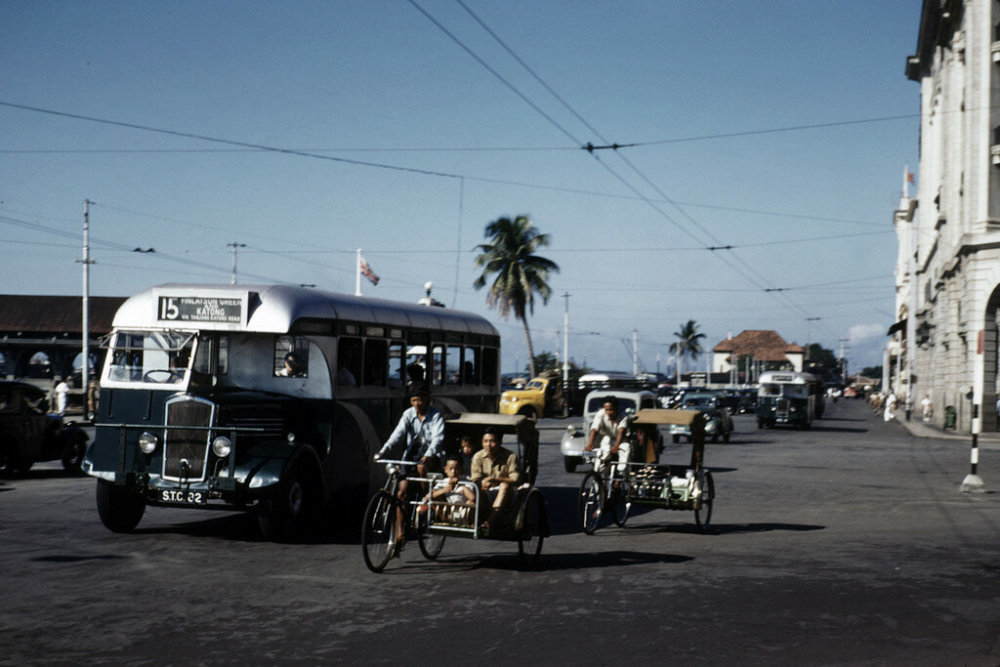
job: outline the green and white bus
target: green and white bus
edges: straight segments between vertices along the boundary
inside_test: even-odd
[[[756,411],[758,428],[771,428],[777,425],[789,425],[801,428],[809,428],[814,420],[822,417],[825,405],[823,383],[819,378],[809,373],[789,371],[766,371],[760,375],[758,390],[758,398]]]
[[[353,296],[282,285],[167,284],[130,297],[116,313],[102,375],[95,437],[84,459],[83,470],[97,479],[97,505],[102,523],[112,531],[127,532],[138,526],[147,505],[174,507],[257,511],[262,532],[270,539],[294,539],[320,511],[361,511],[369,493],[380,487],[384,470],[370,461],[407,406],[404,387],[413,380],[427,383],[434,404],[445,413],[498,411],[500,338],[496,329],[481,316],[443,308]]]

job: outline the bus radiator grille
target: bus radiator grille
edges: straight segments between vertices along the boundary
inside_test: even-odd
[[[186,482],[204,481],[205,477],[207,454],[211,437],[207,427],[211,426],[214,406],[208,402],[184,399],[167,402],[167,424],[173,428],[167,430],[164,437],[163,478],[172,480]],[[189,429],[175,427],[195,427]]]

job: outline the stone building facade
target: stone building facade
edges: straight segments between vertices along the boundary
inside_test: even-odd
[[[997,431],[998,361],[998,318],[1000,314],[1000,3],[996,0],[924,0],[920,21],[917,52],[907,60],[906,76],[920,85],[921,122],[919,179],[915,198],[910,197],[904,181],[904,193],[894,219],[899,245],[896,270],[896,318],[885,360],[888,386],[917,411],[921,399],[928,394],[934,405],[934,420],[942,425],[949,407],[961,432]]]

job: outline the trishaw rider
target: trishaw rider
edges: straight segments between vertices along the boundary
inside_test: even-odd
[[[405,447],[401,459],[415,464],[418,476],[425,476],[428,470],[436,470],[438,466],[438,457],[444,441],[444,417],[438,409],[430,405],[429,392],[425,384],[411,384],[408,393],[408,397],[411,407],[404,411],[395,429],[374,458],[376,462],[390,452],[396,445],[405,442]],[[404,516],[403,512],[408,500],[407,492],[408,484],[404,476],[398,483],[397,496],[400,501],[397,510],[395,553],[398,555],[405,543]]]
[[[601,462],[610,454],[616,454],[619,462],[618,472],[623,473],[631,453],[631,445],[628,439],[624,437],[630,423],[630,417],[620,418],[618,411],[618,402],[616,397],[608,396],[603,403],[603,409],[596,413],[592,422],[588,440],[584,450],[592,451],[596,441],[601,438],[598,444]]]
[[[491,528],[495,528],[501,516],[501,510],[508,504],[512,496],[511,487],[519,482],[520,474],[516,454],[501,446],[502,433],[490,427],[483,432],[482,441],[482,449],[472,457],[470,481],[479,485],[484,494],[492,498],[492,508],[488,518],[480,525],[487,535]]]

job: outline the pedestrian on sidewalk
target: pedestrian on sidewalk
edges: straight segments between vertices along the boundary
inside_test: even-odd
[[[890,392],[885,399],[884,422],[890,422],[896,417],[893,413],[896,406],[897,399],[894,393]]]
[[[924,395],[926,396],[921,400],[922,412],[922,416],[923,422],[930,422],[932,418],[933,414],[933,405],[928,393]]]

